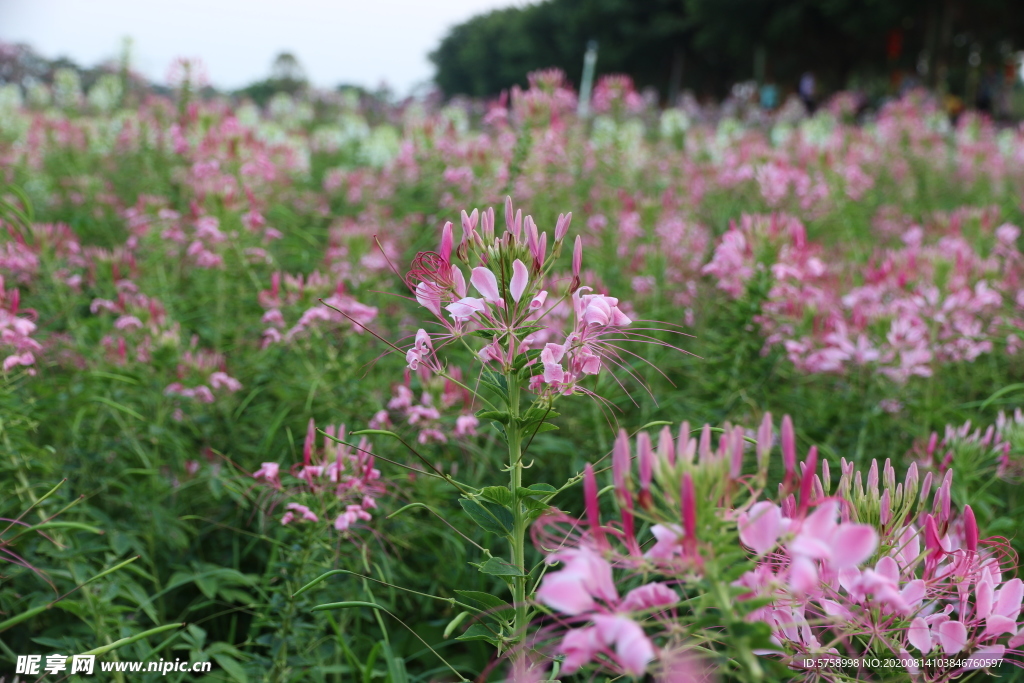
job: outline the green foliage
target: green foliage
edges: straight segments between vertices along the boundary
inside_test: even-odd
[[[516,84],[524,86],[527,72],[548,67],[561,67],[577,85],[587,42],[596,39],[600,45],[598,73],[627,73],[641,86],[653,86],[663,94],[676,95],[681,87],[724,96],[733,83],[754,78],[755,51],[763,50],[767,59],[765,78],[794,88],[801,73],[813,68],[820,80],[836,89],[869,77],[886,78],[894,68],[914,72],[922,54],[929,67],[926,76],[933,85],[938,65],[966,63],[966,47],[952,42],[953,34],[963,34],[982,45],[986,64],[1002,65],[1001,43],[1019,44],[1024,34],[1024,20],[1004,3],[988,0],[961,9],[956,3],[938,4],[914,0],[827,0],[643,0],[548,0],[539,3],[484,13],[452,28],[430,57],[437,68],[436,82],[447,95],[491,96]],[[901,51],[893,59],[887,53],[893,31],[900,34]],[[951,78],[946,86],[963,95],[963,80]]]

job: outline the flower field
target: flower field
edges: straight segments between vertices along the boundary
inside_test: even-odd
[[[1024,131],[967,112],[952,124],[926,92],[914,92],[857,121],[851,98],[838,94],[811,119],[789,104],[771,116],[739,106],[657,109],[622,76],[598,80],[589,119],[576,118],[577,96],[559,71],[539,72],[498,102],[390,103],[333,91],[274,97],[267,106],[197,96],[187,72],[171,96],[126,97],[113,75],[84,94],[70,74],[28,93],[0,88],[0,508],[0,671],[12,673],[19,655],[94,654],[100,661],[210,660],[210,681],[786,681],[936,681],[1018,677],[1024,658],[1019,484],[1024,472]],[[178,672],[139,679],[194,680]]]

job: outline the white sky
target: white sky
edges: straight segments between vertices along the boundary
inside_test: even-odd
[[[478,13],[500,7],[524,4],[519,0],[0,0],[0,39],[4,42],[26,42],[47,58],[66,56],[87,67],[119,55],[123,37],[132,36],[134,68],[156,82],[164,83],[170,63],[177,57],[199,57],[204,61],[212,84],[224,88],[236,88],[268,76],[273,57],[285,50],[296,55],[314,84],[326,87],[347,83],[376,87],[384,80],[400,95],[431,78],[434,71],[427,57],[450,27]]]

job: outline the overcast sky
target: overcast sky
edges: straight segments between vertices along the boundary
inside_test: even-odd
[[[450,27],[478,13],[500,7],[524,4],[520,0],[171,0],[0,0],[0,41],[28,43],[47,58],[67,56],[86,67],[119,55],[123,37],[132,36],[134,68],[156,82],[164,82],[171,62],[179,56],[202,58],[214,86],[233,89],[267,76],[274,57],[284,50],[296,55],[314,84],[324,87],[347,83],[376,87],[384,80],[399,94],[406,94],[411,88],[430,79],[434,71],[427,57]]]

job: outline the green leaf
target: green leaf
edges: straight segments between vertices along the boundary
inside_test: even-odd
[[[456,640],[463,641],[477,641],[479,640],[486,641],[495,646],[500,643],[500,638],[483,624],[474,624],[469,627],[465,633],[457,637]]]
[[[211,599],[215,598],[219,585],[215,577],[207,575],[200,575],[195,576],[193,580],[195,584],[206,597]]]
[[[536,421],[558,417],[561,414],[545,407],[534,406],[526,411],[521,418],[525,423],[532,421]]]
[[[484,498],[497,504],[506,507],[512,506],[512,497],[508,488],[500,486],[489,486],[480,490],[480,495]]]
[[[247,683],[248,679],[245,670],[239,662],[230,656],[223,654],[215,654],[211,656],[217,663],[231,678],[239,683]]]
[[[479,570],[483,573],[499,576],[526,576],[517,567],[506,560],[496,557],[491,557],[486,562],[479,566]]]
[[[510,621],[514,616],[514,610],[508,602],[496,596],[484,592],[474,591],[456,590],[455,593],[461,597],[479,605],[487,611],[486,614],[492,615],[502,620]]]
[[[509,423],[511,419],[511,415],[506,411],[485,410],[478,412],[476,416],[480,419],[485,420],[492,420],[500,423],[504,425]]]
[[[506,508],[492,503],[475,501],[463,498],[459,502],[463,508],[478,525],[486,531],[502,536],[510,535],[514,528],[514,519],[512,513]]]
[[[524,498],[522,501],[523,505],[527,508],[527,517],[528,521],[532,521],[538,518],[551,507],[548,504],[533,498]]]
[[[535,429],[532,428],[525,430],[533,434],[539,434],[551,431],[558,430],[558,426],[548,422],[544,422]]]
[[[552,485],[545,483],[536,483],[526,487],[519,487],[518,492],[520,497],[531,497],[535,496],[542,497],[557,493],[557,489]]]

